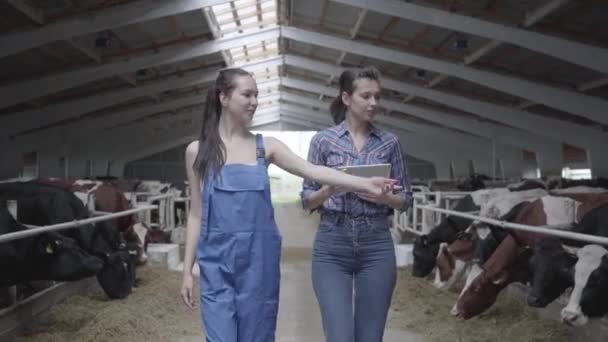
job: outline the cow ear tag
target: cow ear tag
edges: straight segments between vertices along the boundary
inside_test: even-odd
[[[54,252],[54,251],[53,247],[51,243],[49,243],[47,244],[45,249],[46,253],[51,254],[55,253]]]

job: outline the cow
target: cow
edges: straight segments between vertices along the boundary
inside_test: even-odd
[[[543,189],[547,190],[546,184],[543,181],[534,179],[525,179],[521,181],[516,183],[512,183],[506,186],[511,191],[522,191],[536,189]]]
[[[137,232],[134,226],[136,222],[133,214],[114,219],[115,224],[123,235],[130,248],[136,250],[136,256],[135,260],[137,264],[143,264],[147,261],[146,248],[146,243],[145,238],[147,233],[143,230],[144,226],[140,224],[137,228],[140,232]],[[95,208],[101,211],[114,213],[130,209],[130,204],[123,192],[118,186],[110,183],[104,183],[96,188],[94,193],[95,201]]]
[[[145,180],[141,181],[135,185],[135,192],[142,192],[156,194],[163,194],[170,193],[177,197],[181,196],[182,191],[176,188],[170,183],[165,183],[158,181]]]
[[[85,207],[111,213],[122,211],[130,209],[130,205],[123,193],[115,183],[112,178],[106,181],[94,180],[77,180],[73,182],[69,182],[58,178],[41,178],[34,180],[38,183],[43,184],[62,189],[72,192],[82,202]],[[136,234],[134,231],[134,215],[130,215],[117,218],[113,220],[119,232],[123,234],[126,243],[129,244],[129,248],[136,250],[136,263],[140,265],[146,263],[147,257],[144,246],[145,233]],[[107,241],[117,241],[118,236],[110,237],[105,236]],[[94,203],[88,203],[93,199]],[[101,224],[103,227],[108,225]],[[113,248],[117,248],[116,244]]]
[[[12,286],[21,282],[45,280],[56,281],[76,281],[96,275],[102,268],[102,260],[85,252],[74,240],[54,232],[46,232],[35,235],[7,242],[0,243],[0,266],[2,270],[0,274],[0,286]],[[28,228],[16,221],[8,210],[4,201],[0,201],[0,235],[27,230]]]
[[[479,265],[486,261],[492,254],[498,245],[508,234],[508,230],[493,226],[489,226],[489,232],[483,231],[480,235],[475,228],[471,228],[459,235],[457,240],[448,245],[442,242],[436,260],[437,267],[434,284],[437,288],[449,288],[464,274],[475,264]],[[509,212],[499,218],[501,221],[512,222],[517,218],[518,214],[529,202],[522,202],[513,207]]]
[[[577,258],[566,250],[559,238],[552,237],[548,237],[540,240],[535,244],[530,262],[532,276],[530,280],[530,290],[527,297],[527,302],[529,306],[538,308],[546,306],[557,298],[568,288],[574,284],[574,268]]]
[[[424,277],[431,273],[434,267],[441,242],[451,243],[456,240],[459,232],[463,231],[471,224],[472,220],[453,215],[449,215],[442,220],[440,224],[427,235],[420,236],[415,239],[413,249],[413,256],[414,258],[412,271],[412,275],[416,277]],[[479,205],[475,203],[471,195],[468,195],[459,201],[453,210],[465,212],[479,209]]]
[[[547,189],[564,189],[579,186],[583,186],[608,189],[608,179],[600,177],[593,179],[585,179],[575,180],[562,178],[548,179],[547,182]]]
[[[473,222],[473,220],[453,215],[449,215],[442,220],[440,224],[427,235],[423,235],[417,238],[414,242],[413,253],[414,259],[412,271],[412,275],[416,277],[425,277],[433,270],[439,249],[441,243],[451,243],[455,241],[459,232],[466,230]],[[468,212],[481,209],[481,216],[487,216],[493,218],[498,218],[509,213],[511,209],[521,202],[544,195],[546,191],[542,189],[535,189],[526,191],[512,192],[505,188],[498,188],[494,189],[487,189],[475,191],[461,199],[453,210],[457,211]],[[485,237],[487,234],[488,225],[484,226],[486,229],[486,233],[482,232],[481,225],[478,226],[477,232]]]
[[[461,315],[464,319],[468,319],[483,312],[494,303],[500,291],[512,282],[525,282],[530,277],[529,260],[531,256],[531,250],[537,241],[547,236],[542,234],[520,231],[511,231],[499,245],[492,255],[484,264],[482,269],[475,273],[471,272],[463,289],[451,313]],[[574,224],[580,202],[567,197],[545,196],[526,205],[517,216],[515,223],[537,226]]]
[[[589,317],[601,317],[608,312],[608,294],[606,290],[608,287],[608,251],[603,247],[596,245],[586,245],[577,252],[578,260],[575,266],[574,283],[574,287],[570,296],[568,304],[562,309],[561,314],[562,321],[570,325],[579,326],[586,324]]]
[[[575,279],[575,265],[577,261],[577,257],[568,246],[583,247],[586,243],[570,239],[547,238],[540,241],[535,248],[535,252],[531,260],[531,265],[533,272],[533,276],[531,280],[531,290],[528,296],[527,301],[530,306],[537,307],[544,307],[559,296],[569,287],[574,285]],[[574,227],[572,231],[578,233],[599,236],[608,237],[608,203],[591,210],[586,214],[582,218]]]
[[[492,198],[481,206],[479,216],[486,218],[491,218],[496,219],[510,211],[514,207],[523,202],[537,199],[548,194],[546,190],[535,188],[533,189],[507,193],[503,195]],[[475,220],[472,224],[478,229],[488,225]]]
[[[103,261],[102,269],[97,274],[97,278],[102,288],[110,298],[124,298],[129,295],[134,284],[134,269],[124,240],[112,221],[102,221],[95,225],[89,224],[74,228],[61,231],[61,234],[74,239],[83,250],[99,258]],[[0,195],[18,201],[18,220],[26,224],[37,225],[47,225],[88,218],[89,213],[80,200],[70,191],[57,187],[31,182],[26,183],[6,184],[0,185]]]

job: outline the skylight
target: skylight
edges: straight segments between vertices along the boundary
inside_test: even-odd
[[[277,25],[277,0],[238,0],[214,6],[212,6],[210,15],[213,17],[214,27],[217,37],[230,37],[264,28],[273,27]],[[237,67],[245,63],[278,55],[278,42],[274,40],[261,41],[263,42],[256,41],[243,46],[226,51],[227,61],[229,65]]]
[[[232,37],[258,30],[258,29],[278,26],[277,0],[238,0],[210,7],[206,14],[216,38]],[[222,52],[227,65],[236,67],[259,60],[275,57],[279,54],[278,43],[277,39],[261,41],[253,41],[245,45]],[[279,86],[265,87],[260,87],[260,82],[276,79],[278,75],[278,67],[255,70],[252,73],[260,88],[260,95],[276,93]],[[258,108],[273,104],[261,102]]]

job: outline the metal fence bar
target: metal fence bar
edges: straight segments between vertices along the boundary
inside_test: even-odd
[[[161,195],[153,196],[146,199],[146,201],[151,202],[151,201],[160,200],[168,198],[173,197],[173,194],[163,194]]]
[[[580,241],[604,245],[608,245],[608,238],[586,234],[576,233],[567,231],[557,230],[554,228],[564,228],[572,225],[539,226],[532,226],[496,220],[494,219],[478,216],[451,210],[448,210],[426,205],[421,205],[419,208],[446,214],[458,216],[487,223],[505,228],[531,232],[554,236]],[[554,229],[546,228],[548,227],[553,227]]]
[[[99,216],[57,224],[39,227],[17,232],[9,233],[0,235],[0,243],[16,240],[50,231],[54,231],[72,228],[83,225],[102,221],[119,217],[125,216],[142,211],[151,210],[157,207],[153,205],[146,205],[120,212]]]

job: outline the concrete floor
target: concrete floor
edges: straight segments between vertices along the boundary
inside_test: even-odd
[[[314,214],[310,215],[301,210],[299,204],[286,204],[282,205],[275,205],[275,216],[283,238],[283,245],[281,269],[281,290],[276,342],[320,342],[324,340],[320,314],[317,302],[312,288],[310,264],[310,251],[318,223],[318,216]],[[424,342],[423,337],[404,331],[387,329],[384,338],[384,342]],[[201,342],[201,336],[183,337],[179,342]]]
[[[324,341],[320,315],[316,299],[313,292],[310,274],[310,267],[309,250],[297,248],[285,248],[282,253],[286,257],[282,263],[282,273],[280,302],[276,342],[297,342]],[[384,342],[424,342],[423,337],[404,331],[386,329]],[[192,336],[179,339],[178,342],[201,342],[201,336]]]

